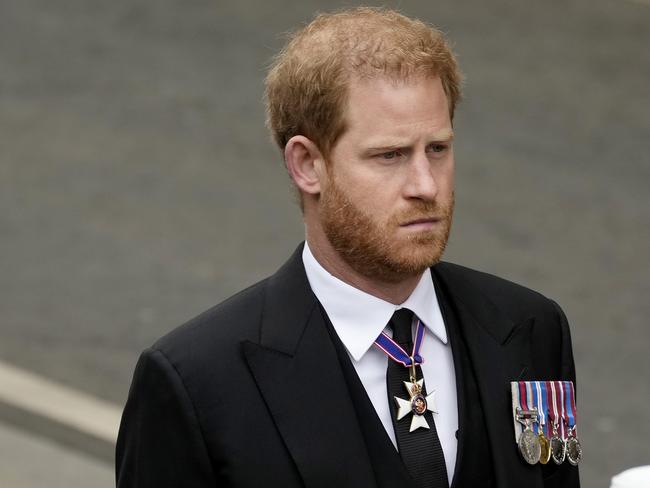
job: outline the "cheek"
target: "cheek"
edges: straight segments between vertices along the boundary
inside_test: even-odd
[[[366,213],[380,220],[393,212],[394,208],[399,203],[399,191],[394,191],[386,181],[378,181],[371,184],[366,183],[364,184],[360,183],[351,187],[350,189],[352,200],[356,202],[358,207],[363,209]]]
[[[347,159],[341,157],[337,158],[335,165],[331,168],[331,179],[339,191],[345,195],[350,202],[358,210],[376,221],[381,221],[390,217],[399,203],[403,182],[405,175],[395,169],[374,166],[365,161],[360,161],[351,156]]]
[[[445,181],[445,186],[446,190],[450,193],[453,192],[454,186],[454,175],[452,171],[448,176]]]
[[[449,165],[441,169],[441,170],[437,176],[437,182],[441,191],[444,193],[452,193],[454,186],[454,170],[453,163]]]
[[[451,185],[453,188],[455,173],[455,161],[452,152],[451,160],[449,164],[448,171],[450,187]]]
[[[360,170],[337,173],[336,178],[336,186],[345,193],[349,198],[353,202],[359,207],[365,210],[372,209],[383,197],[387,190],[387,183],[385,179],[371,173]]]

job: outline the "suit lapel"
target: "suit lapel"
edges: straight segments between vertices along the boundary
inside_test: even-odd
[[[301,259],[301,245],[284,267],[268,280],[259,343],[245,342],[243,346],[244,355],[254,378],[281,435],[307,487],[343,487],[374,486],[375,482],[371,464],[335,349],[330,338],[316,299],[309,286]]]
[[[444,289],[455,308],[475,373],[484,413],[497,484],[501,488],[518,488],[522,486],[533,488],[542,488],[541,474],[533,475],[540,467],[527,465],[519,456],[514,438],[510,389],[510,381],[516,381],[524,375],[528,368],[531,334],[534,324],[532,319],[516,324],[502,314],[499,310],[483,293],[468,282],[454,269],[441,262],[432,269],[435,278]]]

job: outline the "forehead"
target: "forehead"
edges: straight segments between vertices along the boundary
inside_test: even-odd
[[[403,80],[395,80],[384,77],[352,80],[349,87],[345,117],[346,131],[349,135],[360,138],[431,137],[438,137],[446,132],[451,135],[451,123],[447,98],[439,77],[419,76]]]

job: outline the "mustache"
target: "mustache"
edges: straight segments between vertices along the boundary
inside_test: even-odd
[[[412,202],[409,208],[402,211],[393,217],[394,222],[401,224],[417,221],[426,220],[446,220],[452,217],[453,211],[453,200],[451,204],[443,204],[433,201],[422,201],[421,200]]]

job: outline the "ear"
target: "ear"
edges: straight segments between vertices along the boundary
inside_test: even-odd
[[[325,161],[323,155],[314,142],[302,135],[298,135],[291,138],[286,144],[284,154],[288,172],[296,185],[302,192],[313,195],[318,195],[321,191],[322,179],[326,176],[325,167]]]

